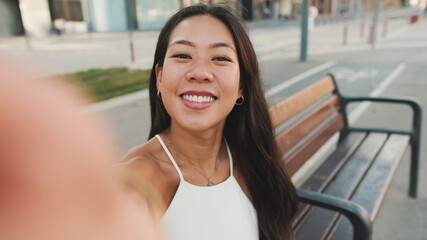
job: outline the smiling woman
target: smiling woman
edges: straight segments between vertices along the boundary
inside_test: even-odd
[[[239,87],[239,80],[240,76],[238,58],[235,49],[232,35],[221,21],[209,15],[196,15],[185,19],[175,27],[171,35],[163,66],[156,65],[157,88],[162,94],[162,101],[167,111],[172,118],[172,124],[186,131],[202,131],[213,128],[217,131],[222,129],[225,123],[226,116],[230,113],[237,99],[242,96]],[[209,97],[209,101],[203,101],[205,97]]]
[[[266,102],[262,89],[256,56],[243,22],[225,7],[197,5],[183,9],[170,18],[160,33],[150,79],[150,97],[152,125],[148,142],[132,149],[122,159],[129,163],[128,167],[135,170],[158,190],[167,208],[163,216],[166,234],[172,240],[213,239],[288,239],[292,237],[291,219],[296,209],[296,197],[295,190],[287,174],[280,166],[280,159],[275,142]]]

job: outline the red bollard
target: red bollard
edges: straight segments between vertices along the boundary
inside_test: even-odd
[[[347,40],[348,28],[347,24],[344,25],[343,34],[343,45],[346,45],[347,44]]]
[[[369,33],[368,42],[370,44],[374,43],[373,42],[374,27],[372,23]]]
[[[410,17],[410,24],[416,23],[418,20],[418,15],[414,13],[414,15],[413,13]]]
[[[384,20],[383,24],[383,28],[382,37],[385,38],[387,34],[387,28],[388,24],[387,20]]]
[[[134,49],[133,42],[133,37],[132,32],[129,32],[129,38],[130,50],[131,62],[134,63],[135,63]]]

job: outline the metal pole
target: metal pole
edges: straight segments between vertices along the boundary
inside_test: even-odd
[[[93,26],[93,22],[92,15],[91,10],[92,12],[92,6],[89,0],[86,0],[87,14],[87,19],[88,35],[90,40],[92,40]]]
[[[308,35],[308,15],[309,1],[307,0],[303,0],[302,5],[302,10],[301,17],[302,15],[301,24],[301,36],[300,61],[301,61],[305,62],[307,58]]]
[[[375,5],[375,9],[373,23],[372,43],[372,47],[375,48],[376,48],[377,42],[377,36],[378,24],[379,14],[381,2],[381,0],[376,0]]]
[[[130,51],[131,63],[134,64],[135,62],[134,48],[133,41],[132,31],[129,32],[129,37]]]
[[[23,31],[25,31],[24,36],[27,48],[28,51],[32,51],[32,48],[29,35],[26,29]]]

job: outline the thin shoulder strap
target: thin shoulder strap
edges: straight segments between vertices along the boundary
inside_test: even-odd
[[[230,176],[233,176],[233,162],[232,155],[227,142],[225,138],[224,139],[226,145],[228,156],[230,163]]]
[[[176,162],[172,156],[168,149],[159,135],[158,134],[154,136],[158,139],[158,140],[166,153],[172,163],[176,169],[179,175],[181,181],[182,179],[183,181],[183,176]]]

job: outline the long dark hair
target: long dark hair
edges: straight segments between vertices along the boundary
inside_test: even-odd
[[[170,127],[171,121],[170,117],[157,94],[155,66],[163,67],[163,65],[171,33],[176,26],[183,20],[189,17],[197,15],[209,15],[216,18],[225,24],[233,36],[240,66],[240,87],[244,95],[244,103],[239,106],[235,106],[227,118],[223,133],[233,154],[234,164],[241,174],[250,193],[253,204],[257,212],[260,239],[277,240],[290,239],[293,233],[291,222],[297,206],[295,189],[289,177],[280,165],[280,158],[275,139],[261,82],[257,59],[248,35],[246,26],[242,20],[224,7],[218,6],[196,5],[182,9],[169,19],[160,33],[156,49],[149,87],[152,125],[149,136],[150,138]]]

